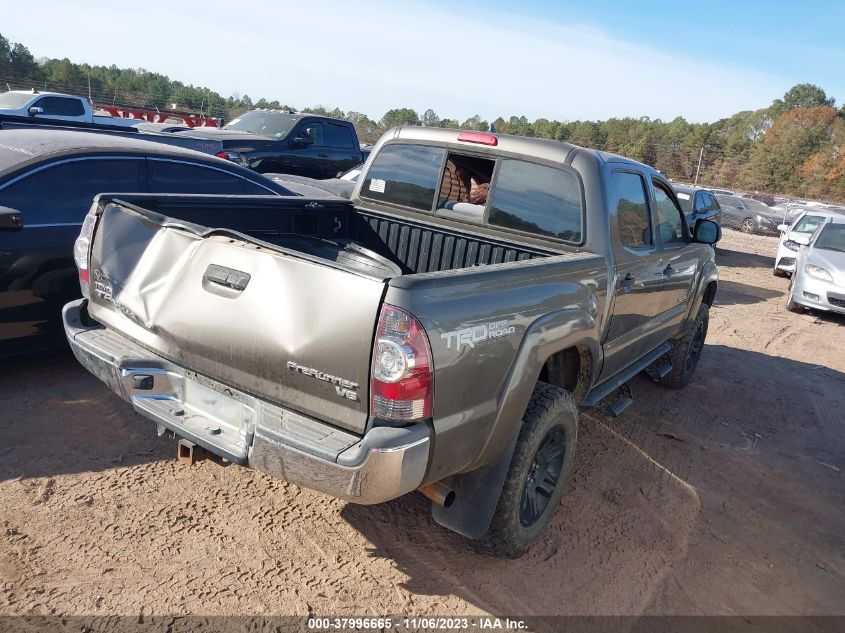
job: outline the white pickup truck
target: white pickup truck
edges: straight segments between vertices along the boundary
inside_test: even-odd
[[[139,121],[133,119],[94,114],[90,103],[86,98],[78,96],[52,92],[40,92],[36,90],[17,90],[0,93],[0,119],[7,117],[17,117],[38,120],[50,120],[72,122],[87,124],[129,127]]]

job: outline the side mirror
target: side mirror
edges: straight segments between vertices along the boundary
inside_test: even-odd
[[[297,148],[304,148],[309,146],[313,144],[312,138],[307,137],[294,137],[291,142],[291,146]]]
[[[811,236],[806,234],[797,233],[792,236],[792,241],[801,246],[808,246],[810,242]]]
[[[43,114],[44,110],[42,107],[37,106],[33,106],[28,109],[28,112],[29,116],[33,116],[33,117],[40,114]]]
[[[17,232],[22,230],[23,226],[23,221],[21,212],[12,208],[0,206],[0,231],[7,232]]]
[[[777,226],[777,230],[782,233],[786,233],[790,226],[784,223]]]
[[[693,233],[694,241],[700,243],[708,244],[712,245],[718,242],[722,238],[721,227],[717,223],[710,220],[700,219],[696,221]]]

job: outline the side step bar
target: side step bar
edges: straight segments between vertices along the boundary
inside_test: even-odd
[[[663,363],[653,365],[647,368],[646,372],[652,380],[658,381],[666,376],[672,369],[673,365],[667,358]]]
[[[629,384],[625,383],[621,387],[620,389],[622,393],[618,400],[608,405],[608,409],[614,417],[617,417],[634,402]]]
[[[590,391],[580,405],[580,409],[589,409],[594,407],[602,400],[616,390],[621,388],[633,377],[650,366],[662,356],[671,350],[671,344],[668,340],[644,356],[627,368],[594,387]],[[630,399],[630,389],[628,389],[626,396]],[[629,401],[620,411],[630,405]],[[671,363],[666,371],[671,371]]]

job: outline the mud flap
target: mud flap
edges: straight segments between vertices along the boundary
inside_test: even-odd
[[[477,470],[453,476],[445,481],[455,492],[455,502],[448,508],[432,503],[432,514],[435,521],[439,524],[468,538],[479,539],[486,534],[494,516],[519,435],[520,427],[518,425],[509,444],[498,458],[489,464]]]

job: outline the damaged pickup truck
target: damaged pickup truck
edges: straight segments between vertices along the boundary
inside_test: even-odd
[[[669,182],[655,170],[625,158],[558,142],[474,132],[404,127],[389,131],[376,146],[350,201],[326,199],[103,194],[94,202],[74,249],[84,298],[64,308],[66,334],[79,361],[158,427],[236,463],[356,503],[374,505],[419,489],[430,498],[436,521],[483,544],[487,551],[510,557],[522,555],[543,532],[559,503],[576,446],[578,411],[605,402],[617,415],[632,401],[627,381],[640,372],[669,387],[682,388],[691,379],[703,349],[717,277],[712,246],[722,235],[717,224],[700,219],[690,232]]]

